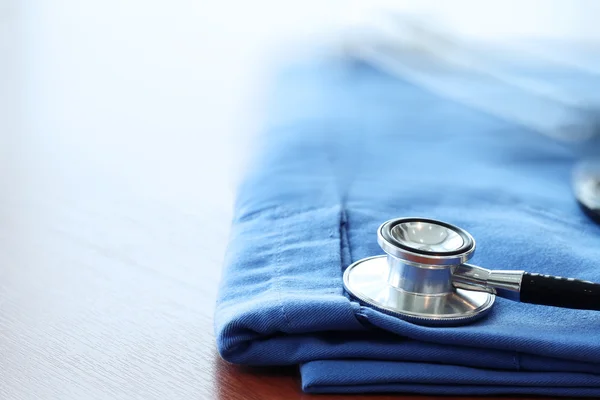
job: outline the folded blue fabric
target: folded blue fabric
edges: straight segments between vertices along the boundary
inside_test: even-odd
[[[581,146],[558,143],[518,125],[434,95],[421,88],[359,63],[324,60],[285,70],[277,84],[261,145],[238,193],[231,238],[215,316],[215,327],[219,353],[228,362],[258,366],[301,364],[302,388],[308,392],[398,392],[432,394],[529,394],[575,396],[600,396],[600,313],[516,303],[499,298],[488,317],[467,326],[437,328],[417,326],[360,304],[343,291],[342,273],[355,260],[383,253],[376,242],[376,230],[383,221],[400,216],[417,216],[440,219],[467,229],[479,243],[473,263],[495,269],[521,269],[600,282],[600,229],[580,212],[570,189],[570,173],[575,160],[598,149],[590,143]],[[502,87],[456,74],[455,78],[499,101],[519,101]],[[556,81],[599,86],[590,78],[550,69],[543,72]]]

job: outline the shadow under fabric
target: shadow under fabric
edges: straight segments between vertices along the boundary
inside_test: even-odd
[[[434,95],[418,87],[358,63],[322,60],[287,69],[279,77],[258,152],[239,190],[215,317],[217,344],[221,356],[228,362],[258,366],[299,364],[304,392],[395,392],[433,394],[524,394],[578,396],[600,396],[600,313],[515,303],[498,297],[490,315],[466,326],[435,328],[415,325],[366,307],[349,298],[343,289],[342,274],[347,265],[364,257],[383,254],[376,241],[376,230],[382,222],[398,216],[419,216],[447,221],[471,231],[479,246],[472,262],[493,269],[524,269],[600,282],[600,229],[581,213],[570,190],[571,168],[588,146],[567,146],[516,125]],[[516,101],[499,88],[457,75],[499,101]],[[556,78],[573,79],[556,72]]]

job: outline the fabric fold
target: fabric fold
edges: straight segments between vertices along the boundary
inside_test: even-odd
[[[582,155],[598,152],[597,142],[581,146],[555,142],[509,121],[499,119],[435,95],[419,87],[361,64],[338,60],[319,60],[285,70],[276,83],[273,102],[260,147],[239,190],[215,317],[215,329],[219,353],[228,362],[251,365],[301,365],[303,391],[312,392],[398,392],[432,394],[526,394],[574,396],[600,396],[600,313],[521,304],[499,299],[488,317],[469,325],[440,328],[418,326],[380,312],[351,299],[343,290],[342,273],[351,262],[382,253],[375,238],[378,225],[392,217],[419,216],[445,220],[469,230],[478,242],[474,263],[493,269],[521,269],[600,282],[600,229],[580,212],[570,190],[570,170]],[[448,77],[502,101],[514,101],[504,88],[459,74]],[[561,72],[567,81],[590,79]]]
[[[331,361],[315,361],[304,364],[301,368],[303,390],[314,393],[341,393],[392,392],[469,395],[514,394],[554,395],[569,396],[597,396],[597,389],[600,384],[600,376],[582,373],[558,372],[532,372],[524,371],[517,373],[499,370],[471,368],[463,366],[365,360],[333,360]]]

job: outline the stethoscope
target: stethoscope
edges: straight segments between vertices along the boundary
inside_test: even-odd
[[[415,323],[427,325],[456,325],[468,323],[484,316],[492,307],[497,296],[523,302],[570,308],[600,310],[600,285],[574,279],[528,273],[523,271],[493,271],[466,263],[475,252],[475,240],[465,231],[448,223],[422,218],[401,218],[385,222],[378,230],[378,242],[387,255],[367,258],[350,265],[344,273],[344,285],[349,294],[364,304]],[[599,135],[596,107],[581,107],[583,92],[575,96],[551,85],[511,76],[489,64],[476,48],[459,41],[451,40],[405,18],[397,20],[382,18],[357,30],[361,35],[352,36],[344,48],[351,59],[359,59],[375,67],[424,87],[433,92],[496,116],[517,122],[545,135],[565,141],[583,141]],[[600,223],[600,161],[580,161],[574,169],[572,187],[578,203],[587,215]],[[446,74],[428,73],[424,66],[434,66],[432,70],[465,71],[509,87],[519,94],[522,102],[496,102],[493,98],[486,100],[478,90],[470,94],[464,86],[448,86]],[[591,98],[582,102],[596,105],[598,98]],[[544,113],[529,113],[531,109],[544,109]],[[387,22],[386,29],[382,28],[382,22]],[[531,107],[522,107],[523,101]]]
[[[466,263],[475,253],[475,240],[467,231],[450,224],[432,219],[418,218],[398,218],[387,221],[380,226],[377,233],[378,242],[386,255],[365,258],[350,265],[344,272],[343,280],[346,291],[361,303],[389,314],[420,325],[442,326],[468,324],[484,316],[491,310],[497,296],[520,302],[578,309],[600,310],[600,284],[569,278],[538,274],[517,270],[490,270]]]

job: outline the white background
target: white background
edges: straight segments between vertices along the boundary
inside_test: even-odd
[[[236,180],[259,122],[262,89],[269,70],[267,60],[294,53],[299,39],[304,43],[335,39],[340,27],[364,15],[365,10],[381,7],[423,15],[462,34],[485,38],[539,36],[589,40],[600,37],[600,25],[597,20],[600,3],[594,0],[582,1],[505,0],[501,1],[319,1],[291,2],[269,1],[223,1],[61,0],[36,1],[0,0],[0,130],[3,160],[21,161],[33,169],[40,154],[61,154],[53,161],[56,168],[63,164],[65,174],[78,174],[75,167],[82,159],[95,166],[102,175],[144,195],[158,197],[190,212],[204,212],[208,208],[220,208],[227,215],[232,200]],[[27,168],[20,168],[18,181],[28,181]],[[24,149],[18,146],[22,137],[28,138]]]

